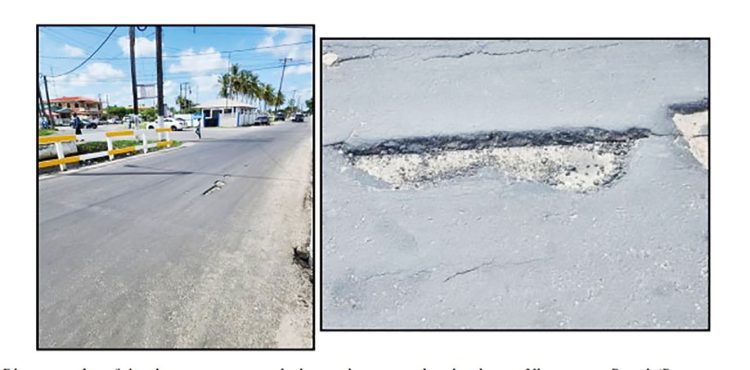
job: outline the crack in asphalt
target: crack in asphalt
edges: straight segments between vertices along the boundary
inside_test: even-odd
[[[607,44],[583,47],[571,47],[552,49],[537,49],[529,48],[518,50],[503,52],[489,52],[484,49],[489,45],[480,45],[478,49],[457,54],[444,54],[427,57],[421,59],[425,61],[436,59],[445,59],[449,58],[454,59],[458,59],[473,55],[500,56],[504,56],[546,52],[553,53],[557,53],[571,51],[582,51],[596,49],[602,49],[621,45],[621,42]]]
[[[345,57],[339,58],[335,53],[331,52],[330,53],[337,57],[329,66],[337,66],[341,64],[346,62],[358,60],[369,59],[374,58],[376,52],[383,48],[377,47],[373,47],[369,54],[362,54]]]
[[[453,279],[453,278],[466,274],[479,270],[480,268],[494,264],[494,259],[492,259],[492,260],[473,267],[465,270],[459,271],[449,276],[442,281],[446,282]]]
[[[361,282],[367,282],[373,279],[389,276],[402,275],[408,272],[407,270],[398,270],[400,271],[385,272],[369,275],[361,279]],[[431,273],[434,271],[431,269],[421,269],[408,275],[406,278],[415,277],[421,274],[427,273]]]
[[[503,268],[513,266],[519,266],[537,262],[545,261],[551,259],[549,256],[544,258],[533,258],[516,262],[512,262],[501,264],[496,264],[494,258],[487,262],[478,265],[468,269],[459,271],[449,276],[442,281],[447,282],[459,276],[474,272],[482,268],[495,265],[494,266],[498,268]]]

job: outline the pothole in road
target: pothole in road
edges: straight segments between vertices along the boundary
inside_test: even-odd
[[[517,180],[540,182],[561,190],[586,193],[610,184],[624,174],[627,157],[636,140],[650,136],[647,129],[631,129],[624,131],[614,131],[592,128],[563,131],[496,132],[466,135],[425,137],[390,140],[367,145],[351,146],[345,143],[336,144],[341,153],[347,155],[352,166],[390,185],[394,190],[419,188],[445,180],[461,176],[471,176],[484,167],[496,169]]]
[[[225,180],[231,175],[223,175],[222,179],[214,181],[213,185],[207,189],[201,194],[203,195],[207,195],[222,189],[226,184]]]

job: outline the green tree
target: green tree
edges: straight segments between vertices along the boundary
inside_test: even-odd
[[[305,103],[307,110],[308,113],[312,113],[314,109],[314,102],[312,96],[311,98],[305,101]]]
[[[295,99],[290,99],[286,107],[284,110],[287,115],[292,115],[290,114],[296,113],[297,110],[296,103]]]
[[[176,100],[176,104],[177,104],[181,113],[191,113],[195,110],[194,108],[195,104],[190,100],[183,96],[178,96]]]
[[[140,115],[143,120],[147,122],[156,120],[157,116],[157,112],[155,108],[144,108],[139,110]]]
[[[272,105],[275,107],[279,107],[283,105],[286,99],[283,93],[281,92],[276,93],[278,94],[274,94],[274,96],[272,100]]]
[[[220,76],[219,77],[218,81],[220,85],[219,96],[223,98],[229,98],[230,93],[231,89],[231,77],[229,73],[225,73]]]
[[[260,98],[264,105],[264,111],[267,111],[268,105],[272,105],[275,100],[275,92],[273,86],[269,84],[263,84],[261,90],[260,94]]]
[[[257,74],[247,70],[241,70],[238,64],[233,64],[228,72],[219,76],[218,80],[220,87],[219,96],[225,98],[242,99],[246,101],[258,99],[261,94],[261,83]]]
[[[111,106],[106,109],[106,114],[108,115],[115,116],[121,119],[126,115],[132,112],[132,109],[129,109],[125,107],[113,106]]]

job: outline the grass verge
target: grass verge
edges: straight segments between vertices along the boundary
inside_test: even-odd
[[[38,130],[38,136],[48,136],[54,134],[56,134],[58,131],[55,129],[49,129],[41,128],[39,129]]]
[[[77,144],[78,153],[79,155],[83,154],[99,152],[108,150],[106,141],[94,141],[92,142],[83,142]],[[113,145],[114,149],[118,149],[133,146],[142,145],[142,141],[138,140],[114,140]],[[179,147],[182,143],[181,141],[173,140],[171,147]],[[155,147],[157,148],[149,148],[149,151],[156,151],[163,148]],[[156,140],[149,140],[149,143],[156,143]]]

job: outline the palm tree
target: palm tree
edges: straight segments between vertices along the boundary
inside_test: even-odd
[[[277,108],[283,105],[284,101],[285,101],[285,97],[283,93],[279,91],[277,94],[274,94],[273,105]]]
[[[219,76],[218,81],[220,85],[219,96],[225,98],[232,98],[237,99],[241,97],[244,101],[254,101],[259,103],[263,100],[266,110],[268,105],[281,105],[285,101],[282,93],[281,99],[277,96],[273,88],[270,84],[266,84],[260,81],[259,76],[251,71],[240,69],[239,64],[233,64],[227,72]]]
[[[261,83],[258,75],[252,72],[248,71],[247,73],[248,87],[248,94],[251,99],[257,102],[259,100],[261,93]]]
[[[231,76],[227,73],[226,73],[219,76],[218,81],[220,85],[220,87],[219,96],[223,98],[228,98],[230,94],[231,84]]]
[[[236,100],[241,93],[242,95],[242,73],[238,64],[232,64],[229,71],[232,96]]]
[[[260,97],[263,101],[264,105],[264,111],[266,111],[268,107],[269,104],[273,104],[274,100],[275,92],[273,86],[269,84],[263,84],[261,90]]]

